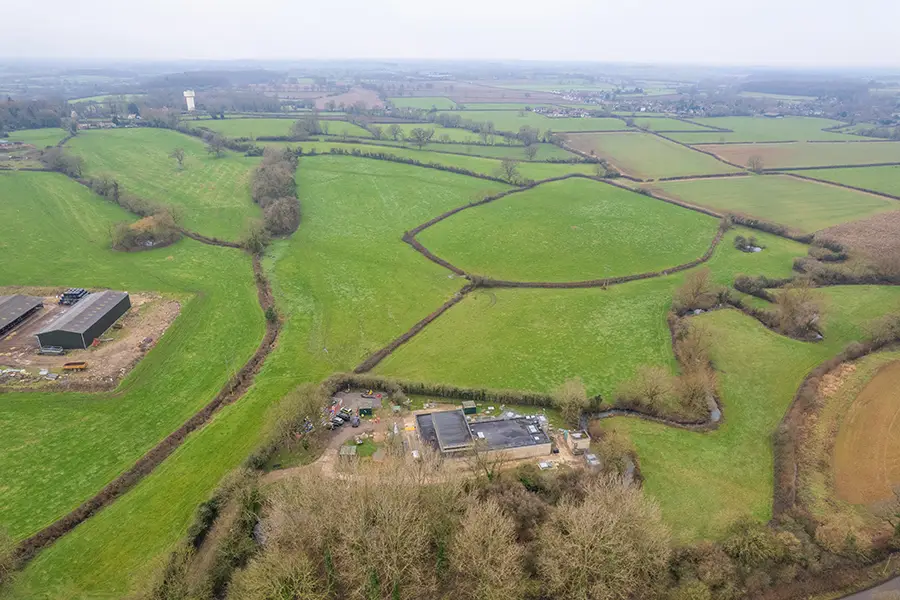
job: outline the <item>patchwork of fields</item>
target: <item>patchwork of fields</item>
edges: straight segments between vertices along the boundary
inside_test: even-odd
[[[656,185],[665,193],[688,203],[707,206],[718,211],[742,214],[785,225],[802,232],[812,232],[832,226],[886,212],[900,210],[900,202],[890,199],[829,185],[798,179],[783,175],[767,175],[716,179],[702,179],[687,181],[662,182]]]
[[[133,489],[41,552],[0,595],[12,599],[121,597],[136,590],[183,535],[197,507],[258,443],[273,403],[301,382],[319,382],[334,372],[351,370],[457,293],[468,281],[426,259],[401,241],[404,233],[444,212],[513,188],[497,181],[364,157],[322,155],[332,150],[379,152],[492,177],[501,175],[501,158],[524,159],[523,146],[440,143],[441,135],[464,143],[471,131],[436,127],[435,140],[420,151],[385,139],[366,144],[317,141],[267,146],[303,148],[296,177],[303,221],[294,235],[274,240],[262,259],[282,324],[279,340],[244,397],[219,412]],[[0,286],[78,286],[156,292],[182,303],[174,325],[113,392],[18,391],[0,394],[0,525],[18,541],[51,523],[94,494],[214,397],[257,348],[265,330],[249,254],[238,249],[210,246],[185,238],[168,247],[128,254],[110,250],[111,226],[137,218],[59,173],[0,172]],[[719,310],[691,318],[709,333],[725,418],[717,429],[703,434],[638,419],[607,419],[594,426],[620,431],[637,449],[645,491],[658,502],[677,540],[718,539],[739,518],[770,519],[773,493],[772,436],[808,370],[866,335],[872,320],[900,306],[898,286],[836,286],[817,290],[823,304],[822,341],[810,344],[779,335],[737,310]],[[666,318],[675,292],[692,270],[603,288],[573,289],[478,288],[377,365],[373,373],[435,383],[545,392],[574,377],[607,400],[645,365],[678,373]],[[599,181],[576,178],[546,183],[455,214],[422,231],[417,238],[427,249],[470,273],[502,280],[564,282],[657,271],[701,257],[717,231],[718,219]],[[710,178],[652,182],[650,189],[686,202],[764,219],[803,232],[863,227],[856,237],[876,229],[866,223],[900,214],[898,200],[784,175],[754,175],[649,132],[625,132],[624,120],[607,118],[547,118],[503,101],[494,88],[466,86],[457,95],[493,99],[484,109],[448,112],[514,132],[524,125],[566,134],[568,145],[640,179],[703,176]],[[83,160],[86,177],[115,177],[125,191],[174,208],[185,229],[236,241],[261,213],[250,197],[250,175],[261,159],[230,153],[215,159],[199,139],[168,130],[138,128],[81,132],[64,146]],[[758,154],[767,169],[900,162],[900,142],[806,143],[859,137],[821,131],[838,123],[824,119],[708,118],[691,123],[643,114],[634,123],[691,144],[703,139],[760,143],[702,145],[703,149],[742,166]],[[809,246],[756,230],[730,229],[704,266],[715,283],[731,287],[739,274],[790,277],[794,260],[807,255]],[[897,195],[895,166],[805,170],[805,176]],[[533,160],[517,164],[520,182],[596,172],[594,164],[541,162],[576,156],[560,147],[541,143]],[[226,119],[197,123],[231,137],[287,135],[291,119]],[[396,105],[439,110],[455,106],[449,91],[435,89],[432,96],[391,98]],[[10,136],[40,146],[61,141],[63,130],[30,130]],[[763,252],[743,252],[733,247],[736,236],[757,237]],[[329,135],[369,133],[345,121],[329,121]],[[186,151],[183,169],[169,155],[177,147]],[[734,132],[707,132],[705,126],[728,128]],[[402,124],[407,131],[431,124]]]
[[[792,169],[810,167],[863,165],[887,163],[900,163],[900,142],[857,142],[846,143],[821,143],[749,144],[705,145],[703,149],[733,163],[748,166],[751,157],[759,157],[765,169]]]
[[[187,122],[192,125],[209,129],[228,137],[239,138],[274,137],[291,135],[291,129],[296,120],[280,118],[276,119],[256,118],[237,119],[232,118],[221,120],[214,120],[210,119]],[[329,119],[320,119],[319,123],[324,135],[349,136],[363,138],[371,137],[371,133],[359,126],[346,121]]]
[[[499,279],[526,281],[572,281],[605,278],[660,270],[696,259],[706,252],[719,224],[716,219],[609,185],[577,178],[545,184],[457,214],[423,231],[418,239],[433,252],[468,272]]]
[[[731,173],[738,172],[737,168],[723,163],[710,156],[692,150],[650,134],[649,133],[575,134],[567,134],[567,144],[579,151],[607,160],[625,174],[639,178],[652,178]]]

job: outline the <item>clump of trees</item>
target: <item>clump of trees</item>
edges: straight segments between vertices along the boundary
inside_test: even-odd
[[[554,390],[552,395],[554,407],[559,410],[564,420],[568,426],[578,428],[582,413],[588,409],[589,403],[585,386],[581,379],[569,379]]]
[[[685,282],[675,293],[672,307],[676,314],[682,315],[695,310],[708,310],[720,304],[726,291],[724,287],[714,284],[711,277],[711,271],[707,268],[692,271],[685,277]]]
[[[45,150],[41,153],[40,160],[44,167],[50,170],[62,173],[70,177],[79,178],[83,176],[84,166],[84,162],[82,158],[71,154],[59,147],[52,147]]]
[[[818,325],[821,315],[821,302],[811,282],[804,279],[799,279],[787,285],[776,294],[775,299],[778,328],[780,332],[786,335],[803,339],[819,336]]]
[[[254,172],[251,183],[251,194],[254,202],[262,208],[265,228],[270,235],[286,235],[295,232],[300,223],[300,205],[296,195],[296,185],[294,176],[298,163],[297,155],[289,148],[281,150],[267,148],[263,155],[263,160]]]
[[[319,118],[318,110],[314,109],[309,113],[304,115],[293,124],[291,130],[292,138],[298,140],[306,140],[313,136],[325,133],[323,129],[323,123]]]
[[[133,223],[123,222],[116,223],[112,228],[111,234],[112,246],[115,250],[130,251],[153,248],[172,244],[180,239],[181,233],[175,222],[174,216],[170,211],[162,210],[150,216],[145,217]]]

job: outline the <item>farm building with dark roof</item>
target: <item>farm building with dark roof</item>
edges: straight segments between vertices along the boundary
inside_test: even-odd
[[[97,338],[102,334],[132,306],[127,292],[105,291],[91,294],[81,300],[73,307],[36,334],[41,347],[61,347],[67,349],[87,348]]]
[[[0,337],[13,330],[19,324],[42,307],[42,298],[19,295],[12,295],[10,296],[0,296]]]

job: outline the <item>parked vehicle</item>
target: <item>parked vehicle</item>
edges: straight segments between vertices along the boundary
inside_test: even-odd
[[[359,427],[360,425],[360,417],[358,416],[353,416],[351,419],[351,423],[352,427]]]
[[[343,425],[344,421],[340,418],[334,417],[330,421],[334,427],[339,427]]]
[[[350,416],[342,413],[337,413],[334,418],[337,418],[345,422],[350,420]]]

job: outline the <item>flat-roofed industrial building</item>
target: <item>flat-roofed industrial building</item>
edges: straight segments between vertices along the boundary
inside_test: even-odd
[[[49,324],[36,334],[41,347],[60,347],[66,349],[83,349],[89,347],[91,343],[113,325],[131,307],[130,298],[127,292],[103,291],[88,295],[66,312]]]
[[[462,409],[416,414],[416,428],[421,441],[430,445],[444,455],[452,456],[463,453],[477,443],[482,444],[486,452],[501,452],[510,459],[521,459],[551,454],[551,441],[537,417],[529,416],[483,420],[468,421]]]
[[[39,310],[43,305],[42,298],[22,295],[12,295],[10,296],[0,296],[0,336],[7,334],[33,314]]]

